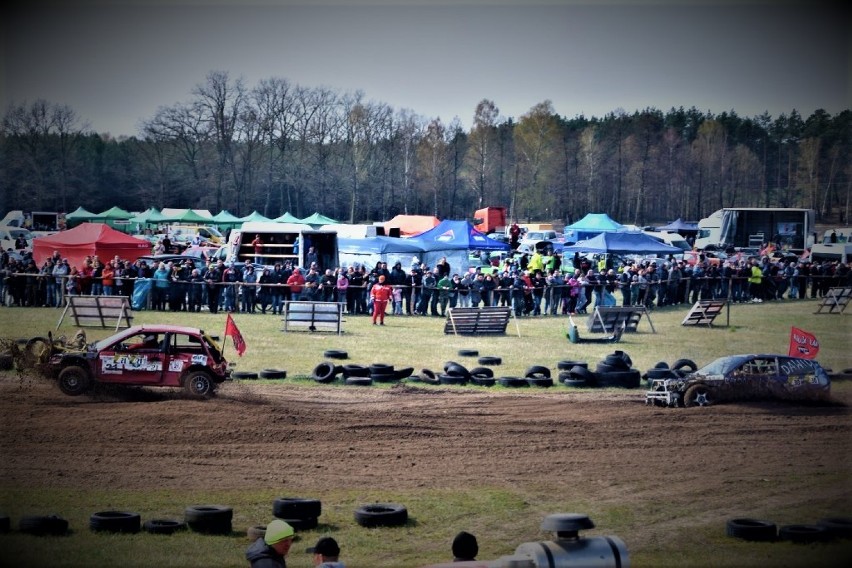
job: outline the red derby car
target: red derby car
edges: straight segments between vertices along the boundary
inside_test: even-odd
[[[210,397],[218,385],[230,377],[230,367],[216,341],[200,329],[173,325],[144,325],[131,327],[107,338],[88,345],[84,351],[60,353],[52,356],[48,366],[58,378],[59,387],[65,394],[73,396],[83,394],[96,383],[106,383],[133,386],[181,387],[194,396]]]

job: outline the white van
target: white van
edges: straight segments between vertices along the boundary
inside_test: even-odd
[[[678,233],[670,231],[643,231],[643,233],[661,242],[678,248],[685,252],[693,249],[688,243],[683,236]]]
[[[9,249],[16,250],[15,243],[19,236],[23,236],[26,241],[27,245],[24,250],[28,251],[32,250],[32,241],[34,237],[30,231],[24,228],[13,226],[0,226],[0,246],[2,246],[2,250],[5,251]]]

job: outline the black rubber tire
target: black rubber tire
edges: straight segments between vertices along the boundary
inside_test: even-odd
[[[669,366],[667,362],[663,361],[658,361],[654,366],[655,369],[669,369]]]
[[[383,373],[392,372],[394,369],[394,365],[382,363],[374,363],[368,366],[370,374],[379,373]]]
[[[282,518],[280,519],[291,525],[296,532],[315,529],[318,525],[318,517],[306,517],[304,518]]]
[[[63,368],[59,374],[58,379],[58,384],[61,391],[68,396],[77,396],[86,392],[91,386],[91,379],[88,373],[84,368],[74,365]]]
[[[53,536],[61,536],[67,534],[69,527],[68,521],[60,516],[54,515],[48,515],[44,516],[24,516],[19,519],[19,532],[40,536],[50,535]]]
[[[322,383],[329,383],[334,381],[336,377],[336,369],[334,363],[324,361],[317,365],[312,372],[312,378],[316,381]]]
[[[258,372],[244,371],[234,371],[231,376],[235,379],[244,380],[254,380],[259,378]]]
[[[274,499],[272,511],[274,517],[285,519],[286,518],[293,518],[297,519],[304,518],[312,518],[319,517],[322,513],[322,505],[320,499],[293,497],[282,497]]]
[[[395,382],[399,380],[396,375],[396,371],[389,373],[375,373],[370,375],[370,379],[375,383],[388,383]]]
[[[466,381],[470,379],[471,375],[470,371],[465,367],[456,363],[445,366],[445,374],[464,378]]]
[[[394,373],[396,380],[406,379],[412,375],[414,368],[412,367],[407,367],[400,369],[396,369]]]
[[[532,365],[526,369],[524,374],[525,378],[536,377],[544,377],[549,378],[551,377],[551,373],[550,369],[544,366],[538,365]]]
[[[323,354],[324,357],[330,359],[348,359],[348,354],[346,351],[338,350],[326,350]]]
[[[216,387],[207,371],[197,370],[189,373],[184,380],[184,387],[191,396],[205,398],[213,396]]]
[[[259,377],[263,379],[285,379],[287,374],[286,370],[272,369],[265,369],[259,372]]]
[[[470,349],[461,349],[458,351],[458,355],[464,357],[475,357],[479,355],[479,351],[478,350]]]
[[[141,514],[121,511],[102,511],[91,515],[89,521],[89,526],[90,530],[97,532],[130,533],[138,533],[141,529]]]
[[[432,385],[441,384],[437,376],[434,372],[427,368],[423,368],[418,375],[419,382]]]
[[[469,370],[471,376],[477,375],[487,377],[493,377],[494,373],[492,369],[487,367],[475,367]]]
[[[631,357],[625,351],[621,350],[615,350],[612,355],[615,356],[620,357],[628,367],[628,368],[632,367],[633,363]]]
[[[626,367],[623,363],[612,364],[608,362],[601,362],[596,364],[595,373],[607,373],[628,371],[630,367]]]
[[[198,505],[196,506],[190,506],[185,509],[185,521],[187,525],[192,531],[205,534],[226,535],[230,534],[232,530],[233,509],[229,507],[217,505]]]
[[[697,369],[697,365],[690,359],[683,358],[677,360],[672,364],[671,369],[674,370],[682,370],[686,369],[690,372],[695,372]]]
[[[372,378],[368,377],[350,377],[345,379],[345,384],[349,386],[372,386],[373,382]]]
[[[817,524],[827,529],[832,536],[836,538],[848,539],[852,539],[852,517],[829,517],[818,520]]]
[[[355,377],[369,377],[370,373],[370,369],[367,366],[355,364],[347,364],[343,366],[342,375],[343,373],[344,378]]]
[[[12,356],[8,354],[0,354],[0,371],[12,370],[14,366],[14,360]]]
[[[588,386],[587,380],[582,379],[565,378],[560,381],[564,386],[574,388],[584,388]]]
[[[599,368],[605,365],[611,368],[610,371],[625,371],[630,369],[630,367],[624,360],[621,356],[611,354],[606,356],[602,362],[598,364]],[[601,372],[607,372],[605,371],[598,371]]]
[[[255,525],[247,528],[246,533],[247,539],[251,542],[253,542],[260,538],[265,537],[266,529],[266,525]]]
[[[704,406],[710,406],[716,403],[715,393],[713,388],[701,383],[700,383],[689,386],[686,390],[683,397],[684,407]]]
[[[605,373],[596,373],[596,383],[598,387],[607,388],[605,387],[626,388],[631,389],[640,387],[641,383],[641,373],[637,370],[630,370],[626,371],[620,371]]]
[[[777,528],[776,524],[772,522],[748,518],[735,518],[727,521],[726,526],[726,534],[731,537],[738,538],[749,541],[774,541],[777,537]]]
[[[666,368],[652,368],[647,371],[647,378],[650,380],[661,379],[678,378],[677,374],[673,370]]]
[[[529,376],[524,378],[530,387],[535,387],[548,388],[553,386],[555,381],[550,377],[533,376]]]
[[[781,526],[778,531],[778,536],[779,540],[803,544],[817,542],[826,542],[832,538],[831,533],[824,527],[819,525],[803,524],[793,524]]]
[[[478,358],[477,362],[481,365],[488,365],[493,366],[502,364],[502,358],[495,356],[483,356]]]
[[[588,369],[584,367],[576,366],[569,371],[572,378],[576,380],[582,380],[586,381],[589,385],[593,385],[595,382],[595,375]]]
[[[505,387],[511,388],[515,388],[528,387],[529,385],[525,379],[520,377],[505,376],[497,379],[497,382],[501,385]]]
[[[441,385],[466,385],[469,379],[464,376],[441,373],[441,374],[436,375]]]
[[[565,360],[557,362],[557,370],[569,370],[575,366],[581,366],[588,367],[588,363],[581,361]]]
[[[400,504],[386,503],[376,503],[374,504],[362,505],[355,509],[354,516],[356,523],[363,527],[385,527],[402,526],[406,524],[408,520],[408,512],[406,507]]]
[[[496,384],[496,379],[493,377],[488,377],[474,374],[471,379],[471,383],[478,386],[491,387]]]
[[[143,525],[143,530],[151,534],[170,535],[176,532],[186,530],[187,526],[186,523],[172,519],[154,519],[146,521]]]
[[[444,362],[443,367],[442,367],[444,372],[446,373],[449,367],[453,366],[457,366],[464,367],[462,364],[451,360],[449,361]]]

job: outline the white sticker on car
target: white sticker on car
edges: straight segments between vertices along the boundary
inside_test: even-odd
[[[169,364],[169,372],[181,372],[183,368],[183,361],[181,360],[171,360]]]
[[[200,354],[193,354],[191,360],[193,364],[197,364],[206,365],[207,363],[208,358],[206,355]]]

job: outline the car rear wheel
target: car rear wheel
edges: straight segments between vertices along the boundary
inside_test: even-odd
[[[61,371],[58,378],[59,389],[65,394],[71,396],[77,396],[82,394],[91,386],[91,380],[86,370],[78,366],[69,366]]]
[[[686,407],[701,406],[710,406],[716,402],[716,396],[712,389],[706,385],[702,384],[698,384],[688,387],[684,395],[684,404]]]
[[[188,393],[194,396],[201,397],[208,397],[212,396],[214,389],[214,384],[209,375],[203,371],[194,371],[188,375],[185,381],[185,387]]]

